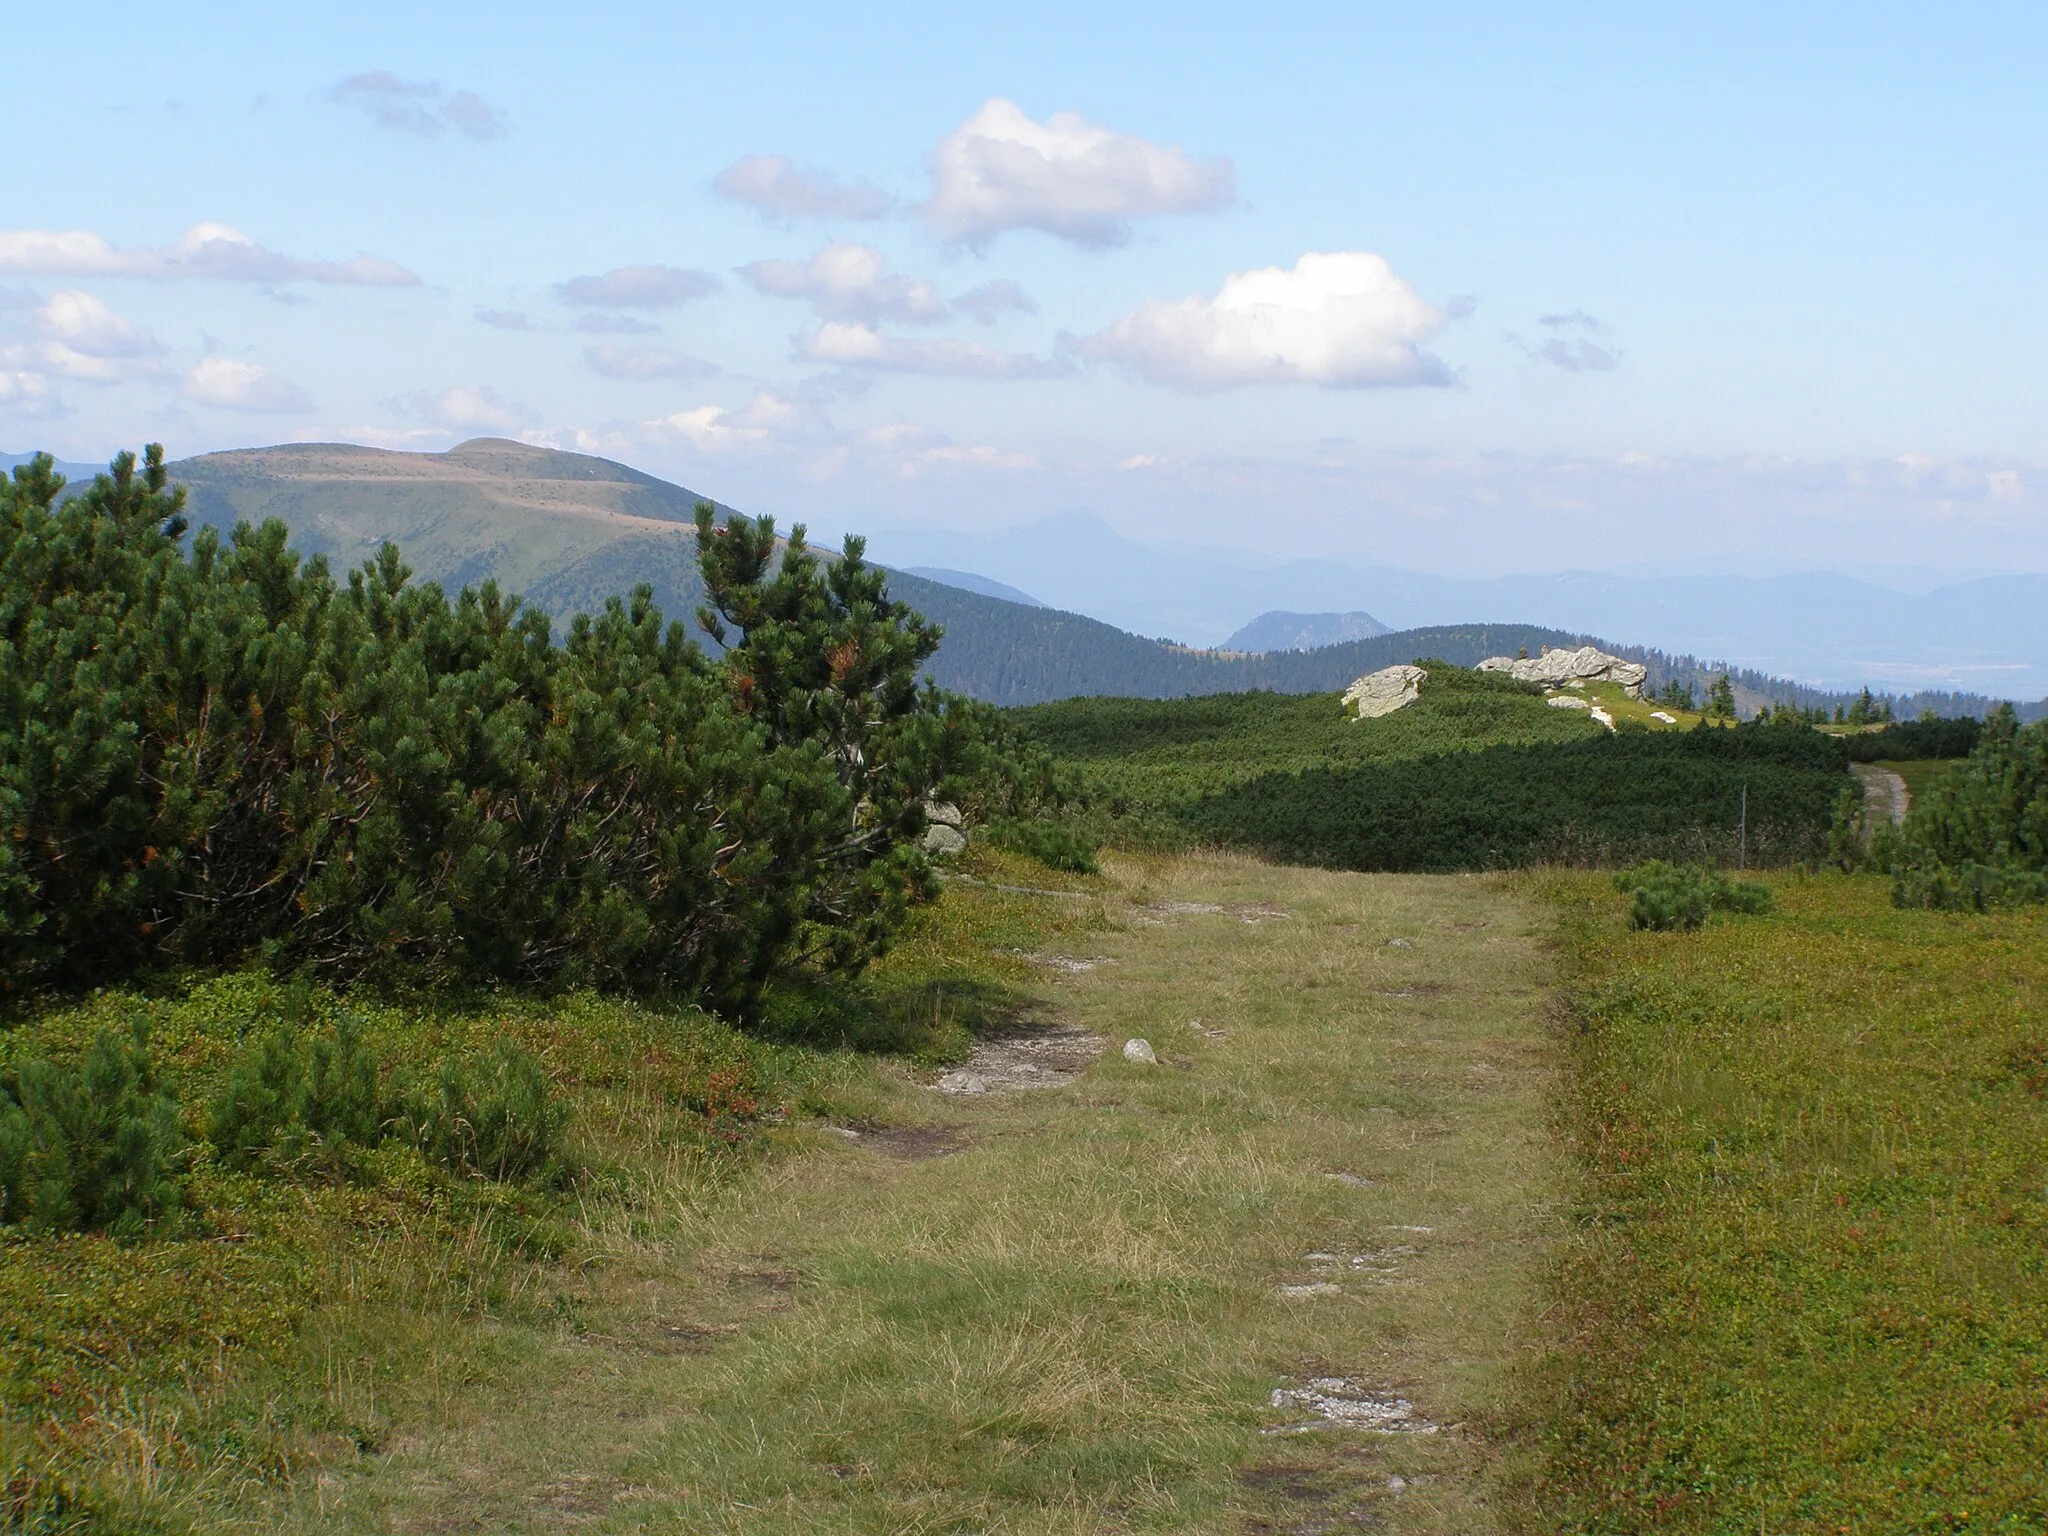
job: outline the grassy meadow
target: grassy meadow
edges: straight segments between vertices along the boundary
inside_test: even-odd
[[[1561,1121],[1585,1179],[1555,1277],[1549,1358],[1525,1384],[1526,1430],[1543,1455],[1528,1505],[1530,1530],[1586,1532],[2039,1531],[2048,1516],[2048,1168],[2048,914],[2037,908],[1981,918],[1894,909],[1878,877],[1777,877],[1777,914],[1715,923],[1695,934],[1629,933],[1602,878],[1531,874],[1520,883],[1559,912],[1571,1013],[1571,1061]]]

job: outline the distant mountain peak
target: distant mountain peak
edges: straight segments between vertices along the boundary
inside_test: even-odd
[[[1047,604],[1015,587],[975,573],[940,567],[906,566],[899,568],[905,572],[939,584],[1028,607],[1045,608]]]
[[[1371,638],[1390,633],[1390,627],[1364,611],[1306,614],[1275,610],[1260,615],[1226,639],[1218,649],[1229,652],[1268,653],[1286,651],[1304,651]]]

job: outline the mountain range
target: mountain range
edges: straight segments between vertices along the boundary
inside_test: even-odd
[[[1625,576],[1590,570],[1472,580],[1325,560],[1269,565],[1187,549],[1143,546],[1087,513],[1068,513],[983,538],[933,530],[876,532],[869,549],[883,563],[964,568],[1027,590],[1056,607],[1085,612],[1128,630],[1228,648],[1243,648],[1246,617],[1278,610],[1322,626],[1361,609],[1393,629],[1507,620],[1640,642],[1830,689],[1958,690],[2035,700],[2048,691],[2048,573],[1993,576],[1912,593],[1837,574]]]
[[[1631,627],[1492,621],[1517,614],[1514,593],[1553,587],[1622,593],[1654,585],[1611,578],[1520,578],[1501,583],[1459,583],[1395,572],[1380,584],[1394,608],[1266,611],[1213,650],[1152,639],[1031,595],[1089,585],[1101,593],[1214,587],[1220,569],[1248,593],[1272,575],[1146,551],[1089,520],[1066,519],[1037,558],[1031,590],[957,565],[890,563],[892,590],[945,627],[947,638],[929,671],[940,684],[1006,705],[1084,694],[1167,696],[1256,688],[1301,691],[1341,688],[1365,670],[1426,656],[1467,665],[1489,655],[1592,640],[1650,663],[1653,678],[1699,684],[1707,665],[1624,642],[1684,632],[1679,612],[1639,607]],[[688,621],[702,599],[694,552],[696,492],[604,459],[499,439],[476,439],[441,453],[397,452],[349,445],[299,444],[215,453],[174,463],[195,523],[222,527],[276,516],[290,526],[296,547],[347,570],[392,540],[418,575],[452,588],[492,579],[559,620],[647,582],[665,614]],[[1958,633],[1981,634],[2042,578],[2013,577],[1972,584],[1979,601],[1950,588],[1913,601],[1950,619]],[[1776,697],[1826,705],[1833,695],[1795,686],[1755,668],[1737,672],[1743,697],[1755,705]],[[1421,624],[1412,617],[1433,589],[1440,609],[1457,589],[1494,595],[1465,598],[1467,622]],[[1361,573],[1302,565],[1297,590],[1329,593],[1354,582]],[[2007,628],[2041,649],[2041,605]],[[1982,699],[1933,696],[1923,700],[1944,711],[1977,709]],[[1869,584],[1817,577],[1847,603]],[[1757,627],[1768,627],[1771,612],[1752,604],[1742,610]],[[81,480],[94,473],[88,466],[62,466]],[[2037,692],[2001,687],[2002,696],[2036,697]]]

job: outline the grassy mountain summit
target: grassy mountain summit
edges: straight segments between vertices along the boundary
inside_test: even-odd
[[[616,560],[620,545],[630,545],[652,579],[694,567],[694,541],[689,528],[698,494],[604,459],[483,437],[440,453],[399,452],[342,444],[298,444],[209,454],[175,463],[172,478],[188,487],[194,523],[226,527],[276,516],[291,528],[295,545],[344,569],[368,559],[384,541],[397,542],[414,571],[451,589],[490,578],[554,614],[578,604],[551,601],[551,586],[579,595],[589,584],[585,563],[610,552],[619,571],[635,569],[636,559]],[[629,591],[628,580],[611,584],[608,591]]]

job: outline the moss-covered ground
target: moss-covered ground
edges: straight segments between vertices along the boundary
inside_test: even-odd
[[[1585,1179],[1555,1284],[1549,1363],[1525,1384],[1529,1435],[1544,1449],[1527,1528],[1549,1532],[2039,1532],[2048,1522],[2048,1065],[2048,912],[1971,917],[1893,909],[1881,878],[1772,876],[1780,908],[1774,916],[1713,921],[1699,933],[1629,933],[1608,883],[1594,876],[1527,877],[1562,920],[1574,1044],[1562,1122]]]

